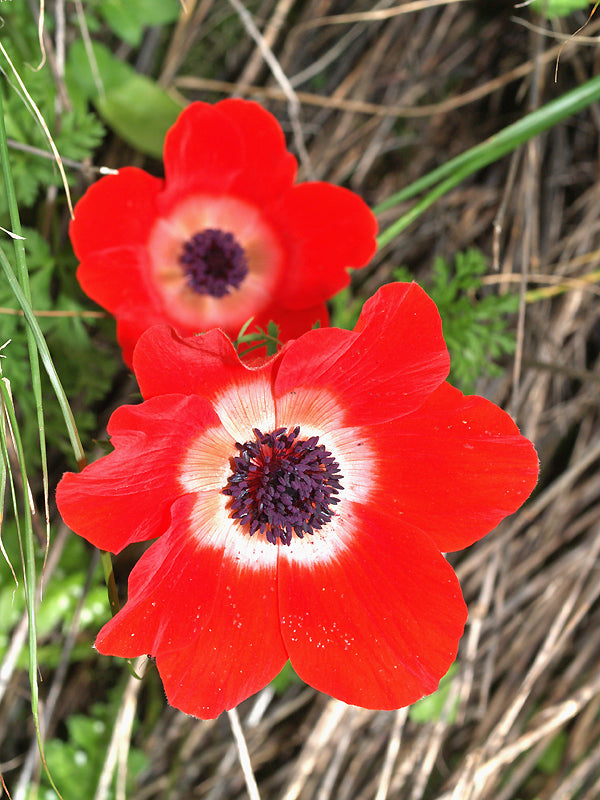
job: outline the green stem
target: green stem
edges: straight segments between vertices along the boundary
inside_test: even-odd
[[[22,310],[33,337],[34,343],[38,349],[40,357],[53,387],[61,409],[67,429],[74,454],[80,469],[84,467],[86,462],[84,453],[69,403],[55,368],[43,334],[32,308],[25,295],[6,255],[0,247],[0,262],[7,280]]]
[[[31,692],[31,706],[40,752],[43,756],[43,745],[40,728],[38,705],[36,612],[35,589],[37,583],[31,512],[28,499],[28,485],[25,461],[11,401],[6,384],[2,380],[2,395],[4,408],[10,417],[23,485],[25,511],[24,559],[24,574],[28,619],[29,641],[29,673]],[[18,209],[10,167],[4,120],[3,93],[0,86],[0,162],[2,169],[12,231],[17,236],[21,236],[21,227]],[[48,495],[47,462],[46,458],[43,415],[41,411],[42,399],[38,355],[32,332],[27,328],[27,341],[33,390],[35,396],[40,440],[45,499]],[[22,282],[15,281],[25,302],[30,301],[30,294],[23,239],[14,238],[13,242],[17,267]],[[8,261],[3,251],[2,256]]]
[[[101,559],[108,595],[112,617],[120,610],[120,606],[116,584],[113,569],[111,556],[109,552],[105,551],[101,551]]]
[[[379,249],[383,248],[411,224],[428,208],[449,191],[454,188],[470,175],[491,162],[480,157],[478,160],[463,165],[445,180],[439,184],[426,195],[380,234],[377,240]]]
[[[600,75],[536,110],[479,144],[435,169],[378,205],[373,210],[375,214],[379,214],[414,197],[432,186],[438,185],[408,212],[382,232],[378,239],[379,246],[383,247],[417,218],[424,210],[470,175],[508,154],[524,143],[600,99]]]

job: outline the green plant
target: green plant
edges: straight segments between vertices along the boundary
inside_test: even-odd
[[[590,0],[534,0],[531,4],[531,8],[548,18],[552,18],[566,16],[577,10],[586,8],[591,5]]]
[[[467,393],[473,391],[478,378],[500,374],[502,370],[497,360],[515,350],[515,336],[509,325],[509,317],[518,309],[518,297],[509,294],[501,295],[482,292],[482,276],[488,270],[484,255],[478,249],[471,249],[463,253],[456,253],[453,265],[440,256],[434,260],[431,277],[421,284],[435,302],[442,318],[444,335],[451,357],[451,370],[449,379]],[[404,267],[394,271],[394,277],[398,280],[410,280],[412,276]]]
[[[93,313],[86,317],[88,305],[75,280],[75,262],[73,256],[65,253],[54,256],[48,243],[35,229],[27,228],[23,230],[25,254],[28,266],[32,308],[39,313],[38,321],[61,377],[66,394],[77,407],[75,413],[77,424],[82,435],[93,435],[97,426],[94,404],[106,395],[120,367],[119,361],[109,352],[103,353],[98,344],[98,334],[103,331],[110,335],[114,323],[102,315],[98,318]],[[26,323],[9,284],[4,280],[0,284],[0,343],[9,342],[3,350],[5,375],[9,378],[20,422],[24,447],[29,468],[39,466],[39,438],[35,410],[35,399],[30,390],[31,377],[27,365]],[[48,378],[45,372],[42,376],[47,443],[50,448],[56,448],[67,457],[71,458],[71,449],[59,403],[51,391]],[[14,252],[10,248],[3,249],[14,270]]]
[[[456,664],[453,664],[441,680],[438,688],[434,693],[419,700],[410,707],[409,718],[414,722],[421,724],[438,721],[443,718],[449,725],[456,721],[459,697],[455,696],[449,708],[447,704],[457,669]]]
[[[52,73],[48,68],[33,69],[42,59],[35,25],[27,4],[21,3],[2,4],[3,38],[2,68],[12,82],[12,87],[5,82],[0,89],[3,95],[5,127],[10,147],[10,164],[16,199],[21,211],[32,206],[45,188],[61,184],[61,178],[49,150],[47,135],[42,128],[39,120],[32,111],[31,100],[35,103],[62,158],[80,162],[90,159],[102,140],[105,130],[97,116],[89,112],[86,102],[80,100],[74,95],[65,102],[64,96],[60,95]],[[6,220],[8,210],[6,193],[0,193],[0,220]],[[19,86],[15,73],[21,77],[29,98]],[[68,180],[72,183],[74,172],[68,174]]]
[[[60,788],[63,800],[77,800],[94,797],[113,730],[114,720],[118,712],[121,696],[120,692],[114,692],[111,701],[105,704],[94,704],[85,714],[75,714],[66,719],[67,735],[66,741],[55,737],[48,741],[46,747],[46,757],[49,769]],[[147,759],[141,750],[131,747],[127,759],[128,775],[127,788],[131,791],[134,777],[147,765]],[[51,800],[58,797],[44,777],[42,783],[44,800]],[[112,787],[106,796],[110,800],[116,796]]]

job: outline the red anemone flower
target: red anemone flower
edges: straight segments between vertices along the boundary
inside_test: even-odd
[[[135,343],[144,330],[156,323],[168,323],[184,336],[219,327],[234,338],[251,316],[255,327],[265,327],[271,319],[278,323],[282,342],[298,336],[318,323],[329,324],[325,301],[348,284],[347,267],[363,267],[375,253],[376,220],[366,204],[349,190],[319,181],[294,185],[298,163],[287,150],[283,133],[275,117],[255,103],[231,98],[213,105],[197,102],[185,109],[166,136],[164,152],[165,181],[156,178],[137,168],[126,168],[93,184],[77,205],[69,234],[80,265],[76,274],[84,291],[117,318],[117,336],[129,367]]]
[[[171,704],[200,718],[212,718],[263,688],[289,660],[303,681],[350,704],[379,709],[397,708],[435,690],[456,655],[467,613],[458,581],[442,552],[462,549],[483,536],[525,501],[535,484],[539,467],[535,450],[506,413],[483,397],[464,395],[444,381],[450,365],[435,305],[416,284],[389,284],[368,301],[354,330],[316,329],[287,344],[277,355],[252,368],[240,361],[229,339],[219,330],[184,339],[167,326],[155,326],[141,336],[132,362],[145,402],[117,409],[108,426],[115,450],[77,474],[66,473],[58,487],[57,502],[65,522],[97,547],[117,553],[128,544],[158,537],[131,571],[127,604],[100,632],[95,645],[101,654],[154,656]]]

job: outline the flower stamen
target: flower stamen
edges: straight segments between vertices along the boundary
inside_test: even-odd
[[[208,228],[197,233],[185,242],[179,259],[187,278],[188,285],[197,293],[220,297],[230,294],[230,290],[239,288],[248,273],[248,261],[244,250],[231,233],[218,229]]]
[[[294,533],[300,538],[322,528],[335,515],[334,507],[341,499],[335,496],[343,489],[339,464],[315,435],[305,440],[299,440],[300,428],[296,427],[289,434],[287,428],[280,428],[266,435],[254,428],[255,440],[235,444],[240,454],[232,459],[232,472],[222,493],[233,498],[230,506],[231,516],[251,535],[257,532],[263,533],[269,542],[290,545]]]

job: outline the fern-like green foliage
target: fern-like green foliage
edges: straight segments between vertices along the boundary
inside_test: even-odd
[[[96,115],[89,112],[86,99],[73,93],[58,118],[56,110],[57,88],[52,73],[47,64],[39,70],[33,68],[41,59],[36,27],[28,3],[2,3],[3,44],[15,68],[40,112],[62,157],[80,162],[92,158],[105,133],[104,127]],[[52,159],[10,148],[11,169],[18,204],[21,211],[32,206],[44,188],[53,185],[61,185],[60,175]],[[50,154],[48,141],[38,121],[19,92],[16,80],[7,64],[2,62],[1,66],[11,80],[12,88],[2,81],[0,88],[3,93],[7,137],[22,145],[36,148]],[[5,193],[0,191],[0,220],[6,220],[7,207]],[[67,170],[67,177],[71,183],[73,173]],[[0,222],[5,227],[11,227],[5,222]],[[48,25],[53,21],[48,17]]]
[[[440,256],[434,261],[431,278],[420,283],[435,302],[442,318],[444,335],[452,360],[452,366],[449,379],[465,393],[472,392],[479,377],[500,374],[502,370],[497,361],[505,355],[512,353],[515,347],[515,339],[510,327],[510,317],[518,309],[518,299],[513,295],[499,295],[491,293],[484,293],[482,289],[482,275],[487,271],[486,258],[478,249],[471,249],[463,253],[456,254],[453,266]],[[330,303],[331,325],[352,330],[360,314],[364,300],[354,296],[349,287],[336,295]],[[408,282],[414,281],[414,276],[408,269],[401,267],[393,271],[394,280]]]
[[[103,353],[96,340],[101,330],[112,331],[114,323],[110,318],[86,320],[80,313],[89,310],[89,303],[81,292],[75,277],[76,264],[72,255],[63,254],[59,259],[53,255],[47,242],[36,230],[25,228],[24,233],[33,309],[37,311],[54,312],[58,316],[37,316],[67,395],[71,400],[80,435],[85,440],[96,431],[97,421],[93,410],[95,402],[106,396],[121,365],[114,353]],[[39,443],[34,399],[30,386],[30,373],[23,317],[11,312],[19,307],[8,285],[0,280],[0,344],[10,341],[3,350],[3,373],[10,380],[12,393],[19,418],[28,467],[39,467]],[[50,449],[56,448],[72,460],[72,453],[60,408],[46,375],[42,373],[47,441]],[[13,247],[4,246],[4,252],[12,263],[14,256]]]
[[[423,282],[423,287],[436,303],[442,319],[444,336],[452,361],[449,380],[466,393],[472,392],[479,377],[501,374],[502,369],[496,361],[515,350],[515,336],[509,325],[510,316],[518,309],[518,298],[512,294],[500,295],[482,292],[482,276],[487,270],[485,257],[478,249],[470,249],[463,253],[457,253],[453,265],[440,257],[435,259],[430,280]],[[393,272],[396,280],[409,280],[413,277],[407,269],[401,268]]]

